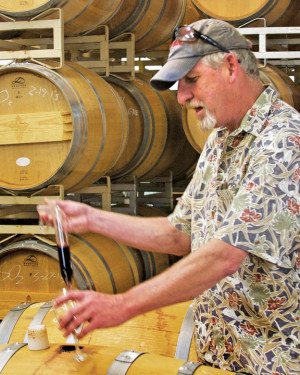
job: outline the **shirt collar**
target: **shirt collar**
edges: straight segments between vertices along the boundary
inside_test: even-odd
[[[229,134],[229,137],[234,137],[240,133],[245,132],[253,135],[256,137],[262,132],[266,125],[266,121],[268,121],[268,117],[271,111],[271,108],[273,104],[278,98],[276,91],[274,90],[272,86],[266,86],[265,90],[261,94],[251,108],[248,110],[243,119],[240,126],[236,130]],[[225,136],[226,137],[228,133],[227,127],[223,127],[218,129],[218,137],[220,138]]]

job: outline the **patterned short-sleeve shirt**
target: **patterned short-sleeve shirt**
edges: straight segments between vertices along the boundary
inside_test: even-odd
[[[199,360],[229,371],[241,371],[257,375],[291,375],[300,373],[300,349],[299,345],[300,327],[299,296],[300,266],[300,114],[290,106],[278,99],[276,92],[268,86],[245,116],[239,128],[229,134],[226,128],[215,129],[210,135],[200,156],[193,178],[169,219],[174,226],[191,236],[192,252],[215,237],[244,250],[249,254],[237,271],[214,286],[194,300],[195,341]]]

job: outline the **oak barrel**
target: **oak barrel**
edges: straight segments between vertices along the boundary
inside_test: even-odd
[[[194,3],[193,4],[192,0],[187,0],[186,8],[184,17],[181,24],[184,25],[188,25],[201,19],[202,18]]]
[[[4,0],[0,0],[0,12],[14,19],[30,19],[35,16],[40,14],[45,11],[48,11],[54,8],[62,8],[64,19],[64,27],[65,35],[70,36],[86,32],[98,25],[104,24],[117,12],[124,0],[52,0],[31,0],[27,1],[21,0],[12,0],[8,1]]]
[[[181,153],[186,147],[186,140],[182,126],[181,119],[181,108],[177,101],[175,94],[169,90],[159,93],[151,88],[149,83],[150,77],[144,74],[137,74],[133,81],[125,81],[112,77],[107,78],[107,80],[123,99],[127,110],[129,121],[129,130],[128,139],[122,155],[114,166],[108,173],[114,179],[129,175],[134,175],[143,180],[162,175],[169,170],[172,170],[174,178],[183,172],[177,162],[179,154],[183,160],[186,156]],[[189,157],[189,163],[195,161]]]
[[[154,48],[164,43],[172,36],[174,28],[180,25],[185,13],[186,7],[186,0],[133,0],[129,1],[124,1],[115,15],[111,18],[107,24],[109,27],[111,37],[127,32],[135,33],[135,47],[136,51],[140,51]]]
[[[191,0],[203,18],[215,18],[222,19],[236,26],[243,25],[256,18],[265,18],[267,26],[299,26],[300,17],[299,13],[299,0],[282,0],[278,1],[270,0],[201,0]],[[249,23],[250,24],[246,26],[255,27],[263,26],[262,20]]]
[[[197,360],[194,344],[193,331],[193,315],[191,301],[187,301],[157,309],[138,316],[116,327],[97,330],[91,332],[80,340],[81,345],[104,345],[119,348],[123,350],[129,349],[137,351],[143,351],[166,356],[195,361]],[[19,342],[28,342],[27,331],[30,325],[37,324],[45,324],[47,328],[49,343],[73,343],[71,337],[65,339],[62,333],[58,328],[58,324],[53,311],[52,302],[47,303],[29,303],[13,307],[4,318],[0,326],[0,344]]]
[[[210,131],[205,131],[201,129],[199,125],[199,121],[196,115],[194,110],[183,107],[182,112],[182,120],[185,133],[185,134],[191,145],[199,154],[201,153],[208,137],[210,133]]]
[[[21,238],[9,243],[0,250],[0,288],[1,292],[0,311],[0,319],[16,304],[45,301],[57,296],[64,286],[59,267],[57,248],[52,246],[51,239],[44,237],[43,241],[35,238]],[[141,282],[143,278],[143,260],[138,252],[118,242],[94,233],[90,233],[78,236],[70,233],[70,244],[73,273],[73,287],[80,289],[90,289],[110,293],[122,292]]]
[[[51,344],[49,349],[38,351],[30,351],[26,345],[15,343],[8,345],[0,345],[0,354],[3,359],[1,364],[3,369],[1,375],[14,375],[18,374],[27,375],[41,375],[66,374],[75,373],[79,375],[89,374],[106,375],[119,375],[127,373],[131,375],[158,375],[163,374],[174,375],[190,373],[196,375],[228,375],[234,373],[202,365],[199,365],[181,360],[149,353],[143,353],[131,352],[130,349],[124,351],[119,348],[113,348],[105,346],[93,346],[87,345],[82,348],[84,354],[87,356],[85,361],[77,363],[74,359],[74,345],[67,345]]]
[[[168,268],[180,259],[180,257],[170,254],[140,250],[136,250],[141,254],[143,260],[143,264],[144,272],[143,280],[147,280],[154,276],[159,274]],[[138,215],[142,217],[158,217],[167,216],[167,214],[161,210],[155,207],[140,204],[137,209]]]
[[[268,65],[263,67],[261,66],[259,70],[261,79],[264,84],[271,84],[277,92],[282,100],[289,104],[300,112],[300,89],[293,81],[283,70],[276,67],[272,65]]]
[[[186,3],[184,16],[181,21],[179,25],[187,25],[197,21],[198,20],[202,18],[203,18],[195,6],[192,2],[192,0],[187,0]],[[158,45],[160,46],[155,47],[155,51],[162,51],[167,54],[168,54],[172,41],[172,37],[174,35],[171,35],[171,37],[162,44]]]
[[[1,111],[0,120],[0,155],[1,163],[7,167],[2,169],[0,180],[0,187],[22,193],[37,190],[52,184],[62,184],[67,192],[74,191],[91,184],[99,179],[115,164],[122,152],[127,139],[128,119],[125,107],[120,97],[106,81],[95,73],[75,63],[66,62],[63,68],[57,71],[48,68],[44,66],[28,63],[13,64],[0,70],[0,107]]]

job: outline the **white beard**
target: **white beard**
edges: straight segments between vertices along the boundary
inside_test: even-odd
[[[217,121],[214,115],[211,114],[211,113],[203,103],[200,103],[196,101],[191,101],[191,102],[187,104],[187,108],[190,109],[194,109],[201,106],[205,111],[205,117],[202,119],[198,118],[198,122],[197,123],[202,131],[210,131],[214,129],[216,125]]]
[[[210,131],[214,129],[216,125],[217,121],[215,117],[206,109],[205,108],[206,114],[206,115],[203,120],[198,119],[198,124],[201,130],[206,131]]]

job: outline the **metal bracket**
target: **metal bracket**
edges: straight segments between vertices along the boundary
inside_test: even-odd
[[[187,361],[189,356],[190,348],[193,336],[193,326],[194,328],[193,312],[192,305],[190,305],[188,310],[183,321],[179,335],[175,354],[175,358],[185,360]]]
[[[97,35],[90,34],[82,36],[65,38],[65,43],[66,57],[70,56],[71,60],[83,66],[92,70],[101,75],[107,76],[112,75],[116,76],[120,79],[127,81],[135,79],[135,64],[134,60],[135,50],[135,37],[133,33],[125,33],[109,40],[109,30],[107,26],[103,25],[97,28]],[[100,29],[102,29],[102,35],[98,35]]]
[[[149,179],[149,181],[144,180],[139,182],[138,189],[138,203],[152,204],[157,207],[164,208],[170,213],[173,209],[174,205],[173,200],[173,184],[172,171],[168,171],[168,174],[165,176],[158,176],[154,178]]]
[[[132,175],[133,176],[125,176],[127,177],[126,181],[122,181],[122,179],[112,184],[112,200],[113,204],[117,204],[112,206],[112,210],[122,213],[137,215],[137,206],[138,188],[138,184],[136,176]]]
[[[294,27],[250,27],[246,28],[242,27],[236,29],[245,36],[256,36],[256,40],[253,41],[253,45],[258,45],[258,52],[254,51],[254,55],[259,59],[263,59],[266,65],[268,59],[271,63],[276,64],[275,59],[281,60],[286,59],[286,65],[292,64],[293,65],[300,65],[300,51],[288,51],[286,47],[288,45],[296,44],[299,45],[300,41],[300,27],[292,26]],[[289,35],[294,37],[289,38],[267,39],[267,37],[276,35],[281,36],[283,35],[286,37]],[[276,47],[283,50],[276,51],[272,51],[268,50],[268,46]],[[298,33],[299,37],[295,38]]]
[[[28,225],[8,223],[10,219],[18,219],[39,218],[36,209],[36,205],[40,204],[44,204],[44,198],[53,199],[64,199],[64,189],[62,185],[51,185],[47,187],[35,192],[28,196],[21,196],[12,191],[0,188],[6,195],[0,195],[0,219],[6,219],[6,224],[0,224],[0,233],[5,234],[28,234],[26,233],[34,234],[54,234],[54,229],[46,225],[43,233],[39,225]],[[0,241],[3,242],[7,240],[5,239]]]
[[[0,344],[7,344],[9,341],[11,335],[16,324],[23,313],[29,306],[33,304],[34,303],[26,303],[13,307],[4,318],[1,324],[0,325]]]
[[[66,196],[70,197],[74,197],[74,200],[90,204],[91,205],[95,205],[95,199],[98,199],[101,195],[101,208],[107,211],[111,211],[111,181],[109,176],[104,176],[95,183],[89,186],[79,190],[74,193],[71,193]],[[101,183],[104,178],[105,182]]]
[[[97,28],[98,32],[97,35],[92,35],[88,34],[80,36],[72,37],[65,37],[65,44],[66,58],[94,71],[105,76],[109,76],[109,30],[107,26],[102,25]]]
[[[193,375],[197,369],[199,367],[203,365],[200,363],[198,363],[189,361],[187,362],[186,362],[180,367],[178,372],[177,375]]]
[[[101,24],[84,35],[72,37],[64,37],[64,29],[63,14],[60,8],[52,8],[27,21],[18,21],[1,14],[0,15],[6,22],[0,22],[0,31],[4,32],[9,31],[13,32],[26,30],[30,36],[11,38],[7,40],[0,39],[0,60],[5,60],[10,61],[8,64],[14,61],[32,61],[51,69],[61,69],[64,63],[64,59],[68,59],[94,71],[99,74],[105,76],[114,75],[123,80],[127,81],[135,79],[135,35],[132,33],[123,33],[109,40],[109,27]],[[58,59],[58,64],[54,66],[47,64],[47,59]],[[51,19],[44,19],[50,12],[52,16],[55,12],[59,12],[57,18]],[[44,37],[44,30],[48,31],[50,36]],[[33,34],[37,34],[36,39]]]
[[[107,375],[125,375],[134,361],[140,356],[146,353],[141,352],[137,352],[130,350],[132,351],[124,351],[119,355],[116,358],[110,367],[107,373]]]
[[[122,73],[126,73],[129,74],[129,80],[133,80],[135,77],[135,35],[132,33],[125,33],[111,39],[109,44],[109,48],[111,56],[110,71],[110,75],[116,76],[118,78],[124,80],[128,80],[128,78],[123,79]],[[125,51],[125,58],[124,53],[120,53],[120,51]]]
[[[19,21],[13,20],[3,15],[0,16],[8,21],[4,22],[0,22],[0,31],[13,31],[24,30],[36,32],[40,30],[47,30],[52,31],[52,37],[48,38],[46,45],[44,39],[20,39],[0,40],[0,60],[29,60],[52,69],[60,69],[64,63],[64,27],[62,11],[59,7],[46,11],[28,21]],[[58,59],[58,63],[57,66],[49,66],[45,61],[41,61],[38,59]],[[51,19],[38,19],[48,15],[49,13],[53,14],[57,13],[57,18]]]
[[[124,176],[112,182],[112,210],[122,213],[137,215],[137,210],[138,204],[149,204],[164,209],[168,212],[172,211],[173,207],[173,192],[172,173],[170,170],[167,176],[160,176],[146,180],[140,180],[133,175]]]

